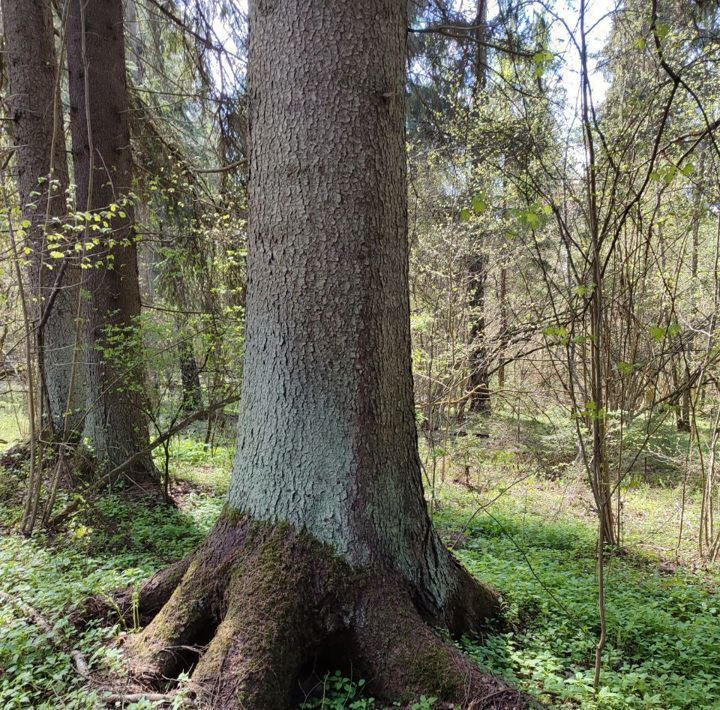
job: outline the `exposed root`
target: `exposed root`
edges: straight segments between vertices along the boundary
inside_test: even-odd
[[[442,620],[444,626],[448,628],[453,636],[458,637],[465,633],[486,629],[490,623],[501,618],[502,608],[500,597],[493,589],[479,582],[469,574],[465,568],[452,558],[453,565],[455,572],[455,583],[445,608]]]
[[[168,601],[185,574],[191,561],[188,557],[157,572],[138,589],[132,587],[121,590],[110,596],[97,595],[84,601],[70,612],[69,617],[72,624],[78,627],[84,626],[90,619],[103,619],[123,622],[126,626],[133,627],[137,622],[141,625],[148,624]]]
[[[225,521],[221,521],[215,531],[189,560],[180,580],[170,597],[148,627],[139,635],[130,639],[129,644],[132,671],[135,676],[153,681],[175,675],[187,665],[183,651],[189,646],[208,643],[226,610],[225,593],[237,559],[243,550],[247,530],[240,526],[234,526]],[[161,583],[162,591],[167,591],[168,584]]]
[[[262,540],[254,540],[234,570],[226,593],[228,605],[226,614],[206,652],[201,658],[193,675],[193,681],[205,690],[205,700],[212,707],[235,707],[239,698],[246,707],[263,708],[283,707],[292,692],[304,659],[311,650],[309,646],[319,633],[313,622],[322,616],[322,609],[317,607],[318,591],[329,582],[321,564],[313,570],[314,559],[296,537],[277,529]]]
[[[510,689],[498,679],[484,673],[455,647],[446,643],[425,623],[411,603],[407,592],[396,579],[380,585],[370,583],[361,596],[361,605],[356,612],[354,630],[357,652],[371,690],[381,697],[395,699],[408,704],[423,695],[432,696],[449,703],[460,703],[462,707],[470,707],[499,690],[510,691],[516,704],[512,705],[505,704],[497,707],[525,707],[527,702],[521,694]]]
[[[302,697],[299,683],[311,664],[328,670],[350,666],[368,681],[368,687],[377,697],[409,704],[423,695],[436,697],[449,706],[472,708],[528,708],[528,698],[482,671],[453,646],[445,643],[420,614],[404,581],[395,574],[375,569],[354,570],[313,538],[281,525],[273,526],[225,516],[208,539],[186,563],[148,581],[144,604],[156,609],[179,576],[183,577],[153,621],[141,633],[128,638],[125,651],[132,676],[158,690],[166,691],[180,671],[191,671],[199,707],[283,710]],[[469,609],[462,613],[460,597],[452,601],[458,627],[464,618],[475,622],[477,604],[489,602],[483,591],[469,594]]]

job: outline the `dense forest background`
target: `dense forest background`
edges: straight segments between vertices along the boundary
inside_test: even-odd
[[[485,638],[458,642],[469,657],[550,706],[594,708],[720,708],[720,621],[717,601],[720,555],[720,342],[720,199],[718,129],[720,125],[720,14],[714,2],[671,0],[519,2],[515,0],[413,0],[408,7],[406,122],[412,352],[415,408],[426,499],[444,540],[471,572],[498,588],[507,622]],[[105,689],[102,674],[122,674],[118,638],[139,625],[94,623],[79,632],[63,614],[70,602],[138,582],[187,553],[208,533],[221,510],[233,460],[241,391],[245,328],[248,183],[247,7],[239,0],[124,0],[120,17],[124,56],[73,31],[78,2],[30,3],[40,13],[30,25],[22,2],[3,0],[2,122],[0,126],[0,432],[5,450],[0,473],[0,706],[9,707],[183,706],[188,701],[184,676],[168,696]],[[303,708],[382,707],[350,668],[322,668],[303,688]],[[88,56],[107,66],[104,93],[95,97],[93,132],[84,123]],[[12,64],[17,52],[33,53],[41,66],[26,76]],[[55,108],[42,120],[25,99],[29,90]],[[102,119],[104,107],[118,103],[126,125]],[[441,707],[435,697],[422,697],[413,707]],[[112,190],[98,176],[104,169],[115,176]]]

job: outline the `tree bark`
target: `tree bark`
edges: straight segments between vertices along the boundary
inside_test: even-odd
[[[469,303],[471,310],[472,323],[470,332],[471,340],[469,388],[470,411],[488,416],[491,412],[491,397],[488,371],[489,367],[488,354],[486,342],[486,322],[485,313],[487,268],[485,255],[483,251],[483,235],[479,232],[474,235],[475,239],[468,277],[469,289]]]
[[[55,433],[79,434],[85,401],[83,369],[76,355],[77,324],[80,272],[72,241],[59,239],[52,250],[66,254],[62,260],[50,258],[47,234],[63,234],[63,224],[67,215],[66,194],[68,186],[68,171],[61,106],[59,100],[58,63],[55,50],[50,0],[28,0],[22,3],[11,0],[1,0],[6,65],[10,88],[8,100],[15,144],[16,179],[23,216],[30,224],[27,230],[27,244],[31,251],[28,273],[33,303],[33,322],[42,393],[47,406],[48,424]]]
[[[98,460],[110,468],[117,466],[147,446],[149,440],[144,370],[139,332],[140,300],[133,208],[130,195],[132,186],[132,161],[128,116],[129,110],[123,30],[122,0],[71,0],[68,33],[68,59],[70,106],[77,209],[94,214],[107,229],[95,232],[91,223],[86,231],[86,257],[91,268],[85,270],[85,288],[88,292],[83,313],[87,343],[89,397],[84,434],[91,442]],[[143,486],[154,479],[154,468],[149,456],[138,463],[130,477]]]
[[[259,0],[251,5],[249,242],[246,347],[238,445],[226,511],[177,584],[151,583],[153,605],[161,589],[170,599],[145,630],[129,640],[127,648],[132,674],[159,683],[191,664],[172,649],[207,643],[193,671],[194,686],[204,691],[208,707],[288,708],[307,663],[351,664],[380,696],[408,702],[426,693],[465,707],[475,700],[488,699],[484,707],[525,707],[525,698],[480,671],[435,633],[430,625],[448,626],[454,634],[476,631],[500,609],[496,594],[472,579],[441,543],[428,514],[422,490],[411,375],[404,127],[406,3],[394,0],[312,3],[297,0]]]

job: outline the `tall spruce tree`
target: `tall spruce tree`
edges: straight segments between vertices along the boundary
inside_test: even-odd
[[[83,369],[76,347],[82,336],[77,326],[80,271],[73,245],[64,228],[67,211],[68,167],[59,92],[58,64],[54,43],[52,11],[50,0],[30,0],[20,3],[15,0],[2,0],[2,12],[6,68],[10,86],[8,99],[15,145],[16,180],[24,219],[27,226],[27,245],[30,251],[28,277],[32,327],[37,351],[39,378],[48,416],[44,424],[57,435],[79,434],[85,402]],[[64,255],[62,262],[50,257],[50,251]],[[49,247],[48,235],[53,240],[53,249]]]
[[[173,649],[208,644],[193,670],[194,687],[206,690],[209,707],[288,708],[306,663],[332,653],[332,663],[348,662],[370,679],[376,695],[408,701],[424,694],[463,704],[503,691],[504,707],[524,707],[524,699],[487,676],[438,636],[431,626],[443,625],[456,634],[476,630],[499,610],[496,594],[472,579],[442,544],[432,525],[423,496],[415,423],[410,358],[405,146],[406,7],[395,0],[315,3],[296,0],[259,0],[251,5],[249,239],[246,350],[238,449],[225,514],[197,553],[152,578],[139,592],[140,613],[155,619],[126,645],[133,674],[158,683],[178,673],[187,661]]]

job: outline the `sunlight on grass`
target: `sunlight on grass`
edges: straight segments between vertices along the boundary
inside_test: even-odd
[[[19,397],[14,399],[8,395],[2,395],[0,398],[0,448],[6,448],[27,438],[28,434],[27,416],[23,405]]]
[[[565,494],[562,487],[545,485],[543,495],[509,493],[479,512],[476,498],[455,486],[442,490],[436,521],[459,558],[474,575],[501,590],[506,606],[509,628],[479,644],[469,640],[463,646],[478,662],[556,707],[611,708],[648,708],[720,707],[720,618],[715,592],[720,579],[718,572],[693,573],[682,567],[670,571],[659,567],[654,559],[630,546],[626,554],[607,559],[607,609],[610,639],[604,656],[603,689],[596,699],[593,692],[593,655],[598,633],[594,525],[579,519],[548,519],[545,506],[554,497],[558,506]],[[648,516],[660,525],[662,508],[648,509]]]

